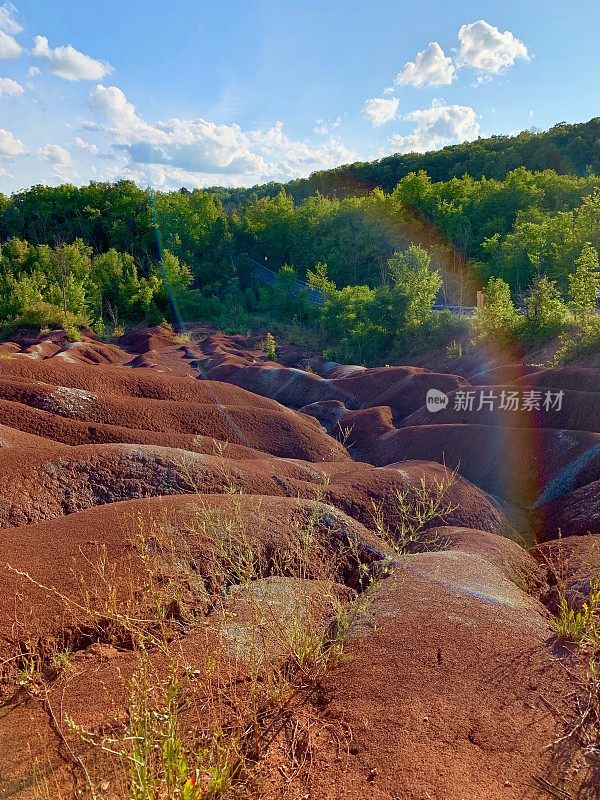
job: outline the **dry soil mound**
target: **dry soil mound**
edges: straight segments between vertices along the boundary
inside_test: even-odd
[[[207,746],[228,742],[240,704],[258,689],[261,698],[239,736],[246,754],[243,780],[251,776],[264,800],[358,798],[418,800],[518,800],[549,797],[582,799],[596,778],[572,735],[553,747],[577,709],[572,648],[560,649],[552,636],[548,609],[556,608],[559,585],[554,563],[560,561],[568,596],[579,604],[588,596],[599,567],[595,533],[600,532],[600,393],[591,370],[549,370],[532,373],[477,356],[446,362],[436,372],[413,366],[371,369],[335,364],[295,346],[278,345],[279,364],[267,361],[262,336],[228,336],[200,327],[186,340],[163,327],[139,328],[110,346],[86,334],[72,345],[61,331],[39,336],[23,331],[0,351],[0,798],[86,797],[121,800],[132,796],[107,747],[93,746],[94,736],[119,736],[136,717],[134,689],[141,672],[153,684],[143,695],[148,708],[173,675],[190,690],[178,711],[181,732],[195,736],[202,725],[221,725]],[[561,408],[526,412],[492,411],[479,402],[491,392],[548,392],[564,391]],[[535,558],[516,542],[530,534],[537,524],[542,538],[579,534],[538,546]],[[431,388],[449,396],[447,409],[431,414],[424,403]],[[454,411],[456,398],[472,392],[474,408]],[[518,504],[528,525],[515,532],[512,506]],[[150,718],[159,726],[168,718],[162,705]],[[265,660],[274,670],[268,679],[257,668]],[[146,650],[135,653],[142,631]],[[277,724],[268,716],[279,702]]]

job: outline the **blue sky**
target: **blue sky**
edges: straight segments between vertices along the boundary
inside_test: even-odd
[[[107,0],[96,2],[22,0],[15,4],[0,4],[0,191],[10,192],[35,184],[130,178],[142,186],[166,188],[253,184],[296,177],[353,160],[367,160],[395,152],[422,151],[492,133],[512,133],[533,126],[544,129],[559,121],[583,121],[600,114],[600,54],[596,40],[600,22],[600,4],[594,0],[503,2],[371,0],[295,0]]]

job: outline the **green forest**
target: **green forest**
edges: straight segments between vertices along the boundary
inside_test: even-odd
[[[129,182],[34,187],[0,199],[0,322],[6,335],[19,327],[65,327],[74,339],[83,325],[106,337],[138,322],[210,322],[233,331],[285,323],[312,334],[319,347],[337,359],[377,364],[448,340],[465,328],[465,320],[432,308],[437,301],[474,305],[476,290],[484,291],[485,305],[470,323],[476,338],[511,336],[526,344],[562,335],[565,352],[597,342],[596,289],[600,284],[600,118],[581,125],[559,124],[546,133],[525,132],[515,137],[492,137],[426,154],[395,155],[369,164],[355,164],[316,174],[303,181],[245,189],[215,189],[168,192],[144,190]],[[292,292],[296,277],[322,292],[326,301],[320,306],[309,303],[305,292]],[[273,286],[257,285],[251,265],[254,260],[278,274]]]

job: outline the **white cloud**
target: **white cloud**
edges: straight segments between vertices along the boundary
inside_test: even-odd
[[[10,78],[0,78],[0,96],[15,96],[21,94],[25,91],[24,87],[16,81]]]
[[[50,48],[47,37],[35,36],[35,43],[32,53],[35,57],[46,59],[50,65],[50,72],[66,80],[72,81],[87,80],[98,80],[103,78],[111,72],[112,68],[110,64],[93,58],[75,49],[72,45]]]
[[[82,130],[93,131],[102,131],[106,129],[106,126],[94,121],[90,120],[82,121],[81,128]]]
[[[460,29],[458,35],[460,46],[457,61],[457,66],[462,67],[467,66],[478,70],[484,75],[497,75],[512,66],[517,59],[529,60],[529,54],[526,45],[518,39],[509,31],[502,32],[494,26],[483,20],[463,25]]]
[[[315,147],[304,142],[290,139],[284,132],[282,123],[278,122],[266,131],[243,131],[239,125],[218,124],[202,119],[176,119],[150,124],[143,119],[118,87],[98,85],[91,91],[91,102],[96,111],[108,117],[112,124],[104,129],[112,141],[115,150],[127,159],[128,166],[138,182],[151,178],[156,181],[169,181],[178,185],[209,185],[219,183],[247,185],[266,180],[287,179],[306,175],[315,170],[327,168],[357,157],[335,137]]]
[[[380,126],[395,119],[398,110],[399,102],[398,98],[375,98],[367,100],[364,105],[363,110],[364,114],[369,118],[374,126]]]
[[[13,37],[3,31],[0,30],[0,59],[9,59],[18,57],[22,52],[22,48]]]
[[[59,145],[53,144],[48,144],[48,145],[38,148],[37,153],[38,157],[46,162],[54,165],[71,166],[72,164],[72,160],[71,155],[68,150]]]
[[[75,145],[81,150],[91,155],[96,156],[99,154],[99,150],[97,146],[93,143],[89,143],[85,140],[78,136],[75,139]]]
[[[22,31],[22,27],[16,20],[17,9],[10,3],[5,3],[0,8],[0,59],[15,58],[22,54],[22,49],[18,42],[15,40],[14,35]]]
[[[9,34],[18,34],[23,30],[22,26],[16,21],[17,10],[13,4],[9,3],[4,3],[0,8],[0,30],[1,30]]]
[[[395,84],[410,85],[416,87],[428,86],[450,85],[455,78],[455,69],[451,58],[446,56],[438,42],[430,42],[426,49],[418,53],[414,62],[408,61],[395,79]]]
[[[325,142],[316,146],[311,145],[305,142],[289,138],[284,132],[284,124],[280,121],[266,131],[249,131],[247,136],[253,151],[267,164],[267,174],[274,174],[281,178],[288,176],[292,178],[305,176],[314,171],[333,167],[345,162],[356,160],[357,156],[344,145],[340,138],[332,136]]]
[[[52,174],[61,182],[69,182],[78,177],[77,173],[74,168],[74,164],[70,152],[62,146],[54,144],[49,144],[38,149],[37,154],[39,158],[51,165]]]
[[[114,86],[105,86],[99,83],[90,93],[92,107],[112,121],[114,125],[112,132],[117,141],[125,144],[140,140],[150,141],[154,144],[166,141],[168,137],[156,127],[150,125],[137,115],[134,105],[128,101],[122,90]],[[96,123],[89,123],[89,129],[97,128]]]
[[[327,135],[333,130],[341,126],[342,120],[339,115],[334,121],[329,122],[322,119],[317,119],[313,128],[313,132],[318,135]]]
[[[11,132],[5,129],[0,128],[0,157],[10,158],[18,156],[25,155],[26,149],[23,143]]]
[[[413,152],[426,152],[448,144],[472,140],[478,137],[480,129],[474,109],[468,106],[456,105],[445,105],[435,100],[430,108],[415,110],[405,116],[404,120],[416,123],[414,133],[404,136],[397,134],[392,139],[392,143],[396,152],[404,153]]]
[[[31,66],[27,71],[27,73],[28,77],[32,78],[36,77],[40,75],[41,71],[39,67]]]

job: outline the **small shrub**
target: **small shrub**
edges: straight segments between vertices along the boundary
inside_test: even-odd
[[[444,347],[450,338],[466,334],[469,330],[469,324],[466,318],[453,315],[447,310],[433,311],[427,320],[421,325],[398,336],[392,348],[387,354],[386,359],[395,363],[402,363],[403,358]]]
[[[572,361],[579,357],[590,354],[597,353],[600,349],[600,316],[590,316],[579,326],[570,328],[562,333],[559,339],[559,346],[552,361],[551,366],[555,366]]]
[[[81,340],[81,333],[79,328],[76,324],[68,323],[64,325],[64,329],[67,335],[70,342],[76,342]]]
[[[600,265],[596,249],[588,242],[584,246],[580,255],[576,261],[576,271],[568,276],[570,302],[569,305],[576,320],[583,322],[590,316],[596,307],[596,291],[600,283]]]
[[[571,314],[558,289],[555,282],[544,276],[535,280],[528,295],[525,300],[526,316],[522,331],[523,338],[533,342],[547,341],[557,335],[571,321]]]
[[[4,326],[3,333],[6,337],[19,328],[30,328],[40,331],[58,329],[64,329],[71,341],[78,341],[80,337],[80,326],[87,324],[87,319],[81,318],[68,311],[65,313],[62,308],[43,301],[39,301],[25,310]]]
[[[512,299],[509,285],[502,278],[491,278],[487,283],[484,293],[484,306],[475,312],[472,322],[473,329],[478,340],[502,342],[510,339],[519,331],[523,324],[523,317],[516,308]]]
[[[462,343],[455,340],[446,346],[446,355],[448,359],[452,360],[463,357],[463,347]]]
[[[383,504],[373,504],[373,521],[376,532],[385,541],[400,555],[412,552],[431,549],[443,549],[445,542],[442,538],[426,538],[425,531],[435,520],[439,520],[439,524],[447,524],[444,519],[458,507],[448,502],[447,493],[456,481],[456,473],[452,472],[442,479],[437,479],[429,487],[423,477],[419,485],[405,489],[395,489],[390,500],[396,506],[398,523],[392,528],[387,524]]]
[[[273,335],[269,331],[263,343],[263,348],[265,352],[267,359],[274,362],[276,361],[276,341]]]
[[[600,578],[591,582],[589,598],[578,609],[571,607],[564,593],[560,595],[558,613],[552,624],[553,629],[560,638],[584,646],[589,646],[600,648]]]

